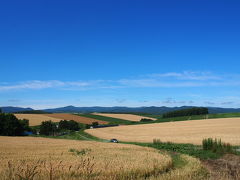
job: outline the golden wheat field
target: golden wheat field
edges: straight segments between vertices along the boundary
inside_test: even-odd
[[[15,179],[31,179],[32,175],[36,179],[116,179],[140,179],[149,175],[156,175],[164,173],[168,169],[172,167],[172,161],[170,156],[165,153],[161,153],[157,150],[150,148],[124,144],[105,143],[89,141],[81,141],[43,138],[25,137],[0,137],[0,180]]]
[[[56,113],[52,114],[47,114],[45,115],[51,117],[55,118],[58,118],[64,120],[73,120],[80,123],[87,124],[92,124],[94,122],[98,122],[100,124],[108,124],[108,122],[95,119],[81,116],[77,115],[62,113]]]
[[[90,129],[85,131],[94,136],[105,139],[116,138],[121,141],[142,142],[151,142],[155,139],[159,139],[164,142],[170,141],[177,143],[184,143],[201,144],[202,140],[209,137],[216,138],[221,138],[224,142],[228,142],[234,145],[240,145],[240,118],[226,118],[222,119],[216,119],[200,120],[172,122],[151,124],[124,126],[106,128],[96,129]]]
[[[108,113],[110,114],[106,113],[94,113],[92,114],[103,116],[109,117],[122,119],[124,120],[135,121],[139,121],[144,118],[155,120],[157,119],[153,118],[142,116],[130,114],[120,114]]]
[[[54,117],[50,117],[44,114],[13,114],[19,119],[28,119],[29,121],[29,125],[32,126],[40,125],[41,123],[41,122],[50,120],[54,122],[59,122],[61,119],[62,121],[62,119]]]

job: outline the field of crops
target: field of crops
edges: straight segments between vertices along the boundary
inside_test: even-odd
[[[155,139],[159,139],[164,142],[170,141],[177,143],[184,143],[201,144],[203,138],[207,138],[209,137],[216,138],[220,138],[224,141],[236,145],[240,145],[240,118],[227,118],[223,119],[211,119],[188,121],[169,122],[163,123],[146,124],[140,125],[123,126],[107,128],[97,129],[90,129],[85,131],[94,136],[105,139],[116,138],[121,141],[140,142],[151,142]]]
[[[60,113],[55,113],[53,114],[47,114],[45,115],[50,117],[57,118],[64,120],[73,120],[80,123],[87,124],[92,124],[94,122],[98,122],[100,124],[107,124],[109,123],[101,120],[98,120],[91,118],[81,116],[77,115],[70,114]]]
[[[54,122],[58,122],[62,120],[73,120],[80,123],[87,124],[92,124],[93,122],[97,122],[100,124],[108,124],[108,122],[91,118],[85,117],[80,116],[71,114],[64,114],[60,113],[58,114],[13,114],[19,119],[28,119],[29,121],[30,126],[36,126],[41,124],[41,122],[50,120]]]
[[[54,122],[60,122],[58,121],[63,120],[61,119],[56,117],[52,117],[48,116],[45,114],[13,114],[19,119],[28,119],[29,121],[30,126],[36,126],[41,124],[41,122],[50,120]]]
[[[89,141],[80,141],[27,137],[0,137],[0,179],[31,179],[30,177],[34,176],[34,179],[140,179],[151,175],[154,177],[159,175],[165,172],[172,167],[172,160],[170,156],[157,150],[150,148],[133,145],[108,143],[104,143]]]
[[[150,119],[153,120],[158,120],[155,118],[147,117],[138,115],[130,114],[123,114],[107,113],[92,113],[95,115],[104,116],[108,117],[117,118],[130,121],[135,121],[137,122],[144,118]]]

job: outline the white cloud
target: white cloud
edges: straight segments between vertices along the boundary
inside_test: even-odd
[[[54,88],[77,87],[88,87],[94,84],[93,82],[89,83],[90,82],[83,82],[79,81],[75,82],[67,82],[55,80],[45,81],[33,80],[35,81],[30,81],[22,82],[14,84],[2,85],[0,87],[0,91],[18,90],[25,89],[36,89],[34,90],[41,89]]]
[[[223,75],[217,75],[210,72],[201,72],[185,71],[180,73],[176,72],[172,72],[161,74],[154,74],[150,75],[142,76],[142,78],[134,78],[115,80],[102,80],[80,81],[65,81],[55,80],[43,81],[37,80],[31,81],[19,82],[12,84],[0,84],[0,91],[20,90],[27,89],[33,89],[31,90],[53,88],[64,90],[78,90],[101,89],[105,89],[128,88],[132,88],[136,87],[141,88],[149,88],[160,87],[164,88],[191,87],[204,87],[213,86],[217,87],[228,86],[240,86],[239,76]]]
[[[219,80],[223,79],[219,76],[215,75],[210,72],[199,72],[189,71],[185,71],[180,73],[175,72],[171,72],[162,74],[153,74],[151,75],[152,77],[173,78],[181,80],[195,80],[199,81],[210,80]]]

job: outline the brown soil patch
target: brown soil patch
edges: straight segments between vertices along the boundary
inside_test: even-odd
[[[228,154],[217,160],[208,160],[202,161],[202,163],[207,170],[208,168],[208,170],[210,174],[210,179],[213,180],[239,180],[240,178],[240,156],[229,154]]]

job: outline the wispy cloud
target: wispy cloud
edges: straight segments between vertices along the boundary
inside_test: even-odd
[[[10,84],[0,85],[0,91],[18,90],[25,89],[31,89],[35,90],[39,89],[58,88],[60,88],[66,90],[80,89],[88,88],[93,87],[97,85],[98,87],[103,82],[98,80],[94,81],[61,81],[57,80],[43,81],[35,80],[33,81],[29,81],[21,82],[14,84]]]
[[[182,72],[172,72],[160,74],[155,74],[147,75],[136,78],[132,78],[113,80],[97,80],[85,81],[81,80],[77,81],[64,81],[56,80],[42,81],[38,80],[21,82],[13,83],[12,84],[0,83],[0,91],[20,90],[27,89],[32,90],[54,88],[64,90],[78,90],[101,89],[131,88],[137,87],[140,88],[155,88],[159,87],[163,88],[192,87],[205,87],[214,86],[218,87],[225,86],[240,86],[239,76],[227,75],[220,75],[214,74],[210,72],[201,72],[186,71]]]
[[[30,81],[22,82],[14,84],[8,85],[1,85],[0,88],[1,91],[15,90],[24,89],[42,89],[56,87],[60,87],[64,85],[64,82],[58,81],[40,81],[36,80],[34,81]]]
[[[181,80],[195,80],[199,81],[210,80],[219,80],[223,79],[219,76],[215,75],[210,72],[201,72],[197,71],[199,72],[189,71],[185,71],[180,73],[175,72],[171,72],[162,74],[153,74],[150,76],[154,77],[173,78]]]

